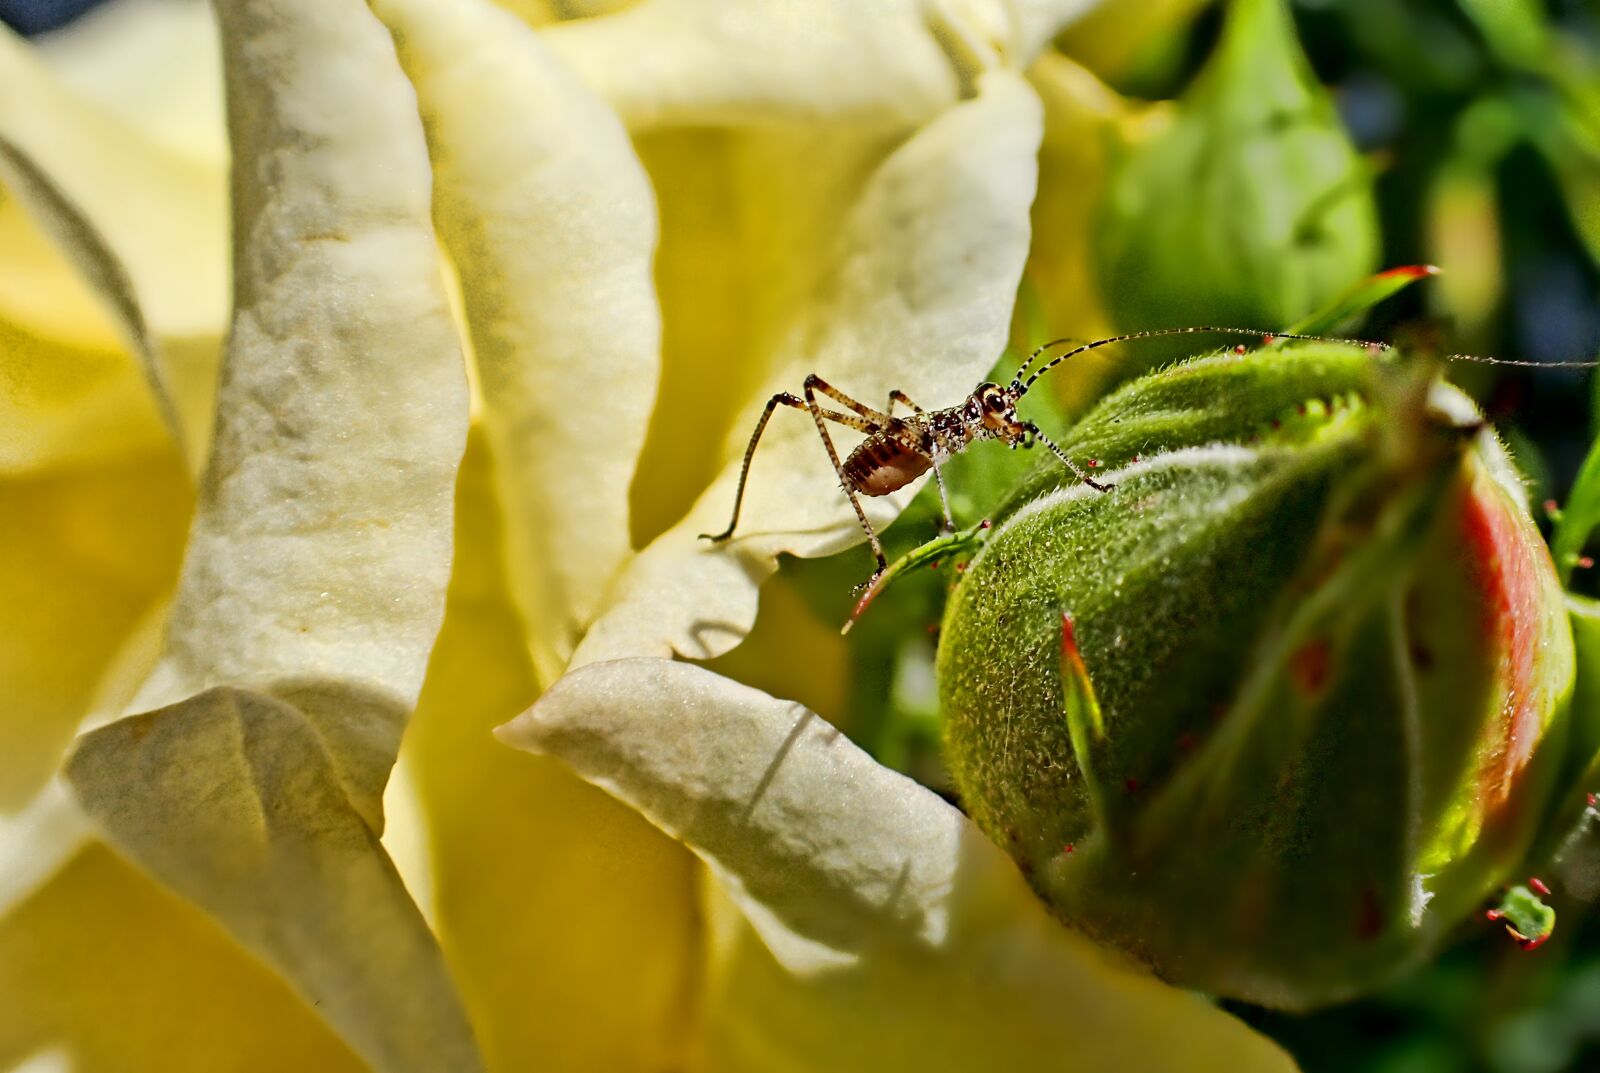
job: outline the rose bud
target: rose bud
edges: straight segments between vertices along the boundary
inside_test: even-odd
[[[1069,456],[1096,459],[1108,494],[1073,482],[1059,465],[1042,468],[995,514],[993,534],[953,592],[943,621],[938,669],[949,765],[966,807],[1064,921],[1143,960],[1170,981],[1279,1008],[1306,1008],[1357,994],[1426,954],[1449,928],[1474,915],[1520,865],[1572,764],[1564,754],[1575,658],[1561,588],[1507,455],[1465,396],[1435,379],[1430,364],[1367,348],[1322,343],[1192,360],[1132,382],[1108,397],[1061,442]]]

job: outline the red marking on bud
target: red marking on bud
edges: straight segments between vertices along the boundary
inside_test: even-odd
[[[991,526],[991,522],[988,518],[981,521],[979,528],[982,530],[988,530]]]
[[[1062,618],[1061,650],[1064,657],[1070,657],[1075,660],[1081,660],[1075,636],[1075,623],[1070,613],[1063,611]]]
[[[1073,853],[1075,848],[1073,843],[1068,842],[1064,844],[1062,851],[1063,855],[1069,855]]]
[[[1532,534],[1532,525],[1511,509],[1491,478],[1479,471],[1462,501],[1460,521],[1469,583],[1474,587],[1479,619],[1476,629],[1497,672],[1498,687],[1505,699],[1503,713],[1490,730],[1488,759],[1478,773],[1480,809],[1490,815],[1510,801],[1519,776],[1529,761],[1544,731],[1541,704],[1546,691],[1538,685],[1543,647],[1541,606],[1546,596],[1543,546]]]
[[[1305,416],[1308,412],[1308,406],[1304,403],[1302,403],[1297,406],[1297,413],[1302,416]]]
[[[1554,514],[1560,511],[1559,505],[1555,499],[1545,499],[1542,505],[1544,511],[1548,514]]]
[[[1595,793],[1591,792],[1586,794],[1586,801],[1589,806],[1595,806],[1600,800]]]
[[[1594,568],[1595,562],[1593,557],[1585,555],[1578,558],[1576,564],[1579,568],[1586,569]]]
[[[929,564],[929,569],[938,569],[941,564],[941,560],[935,559]]]
[[[1534,891],[1542,896],[1550,896],[1551,892],[1547,885],[1539,877],[1530,877],[1528,881],[1528,886]]]
[[[1091,458],[1086,461],[1089,468],[1098,468],[1099,464],[1098,459]]]
[[[1265,334],[1262,338],[1262,345],[1267,346],[1271,345],[1276,341],[1276,336],[1272,334]]]
[[[941,628],[939,623],[933,623],[927,627],[926,632],[931,636],[938,636]]]
[[[1329,677],[1331,647],[1325,638],[1306,642],[1291,654],[1288,667],[1292,681],[1302,694],[1309,697],[1317,696],[1326,685]]]
[[[1124,780],[1124,786],[1125,792],[1129,795],[1136,795],[1139,791],[1141,787],[1140,781],[1136,778],[1130,776]]]
[[[1233,353],[1236,355],[1242,356],[1247,353],[1246,345],[1240,344],[1233,347]]]
[[[954,565],[954,570],[958,573],[965,573],[969,565],[967,561],[959,561]]]
[[[1178,737],[1177,742],[1177,746],[1180,752],[1185,753],[1191,752],[1195,747],[1197,743],[1197,738],[1193,733],[1185,732]]]
[[[1553,932],[1548,932],[1543,935],[1530,939],[1524,939],[1521,944],[1522,951],[1531,952],[1544,944],[1550,937]]]
[[[1497,922],[1501,920],[1504,914],[1499,909],[1490,909],[1485,912],[1485,918],[1491,922]]]
[[[1131,462],[1138,463],[1140,460],[1140,455],[1136,454],[1132,456]]]

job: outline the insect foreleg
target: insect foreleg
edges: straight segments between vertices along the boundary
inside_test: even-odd
[[[943,516],[942,532],[946,534],[953,533],[956,529],[949,502],[945,483],[942,476],[942,471],[938,462],[934,460],[932,467],[936,484],[939,492]]]
[[[1030,434],[1045,444],[1060,461],[1064,463],[1081,482],[1100,492],[1109,492],[1113,486],[1095,481],[1066,454],[1062,449],[1051,440],[1031,421],[1024,426]]]
[[[836,450],[827,431],[824,420],[827,413],[821,409],[816,400],[816,391],[821,391],[870,418],[876,413],[828,385],[814,374],[809,374],[803,384],[806,404],[810,410],[831,462],[839,478],[841,487],[845,492],[872,547],[876,560],[874,579],[888,567],[880,542],[859,501],[854,488],[845,475]],[[885,423],[894,422],[893,418],[883,413],[882,418]]]

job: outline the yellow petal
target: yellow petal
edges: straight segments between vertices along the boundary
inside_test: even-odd
[[[869,138],[839,145],[789,129],[755,142],[762,160],[789,153],[789,175],[764,170],[748,176],[740,212],[768,222],[736,237],[745,259],[737,268],[763,284],[746,354],[721,352],[686,378],[672,366],[675,295],[663,287],[669,348],[660,422],[652,432],[639,480],[648,481],[658,472],[648,455],[681,441],[717,442],[708,432],[723,428],[717,476],[681,522],[653,542],[619,578],[615,600],[578,648],[575,663],[643,654],[708,658],[734,646],[755,619],[756,589],[783,552],[804,556],[826,555],[860,541],[862,534],[810,419],[789,409],[774,414],[755,457],[735,538],[716,548],[697,538],[726,528],[748,436],[768,398],[777,390],[797,391],[812,370],[869,405],[882,406],[891,388],[903,389],[924,406],[948,406],[968,393],[1001,352],[1029,238],[1028,209],[1034,194],[1040,116],[1037,98],[1016,74],[996,70],[983,77],[981,95],[952,107],[893,150]],[[714,384],[719,375],[738,391],[737,417],[695,400],[693,384]],[[912,488],[863,504],[878,526],[885,524],[908,500]],[[843,219],[830,221],[821,206],[842,206]],[[815,169],[803,162],[832,155]],[[817,221],[831,226],[810,234]]]
[[[1030,1068],[1065,1061],[1075,1068],[1149,1070],[1292,1070],[1292,1064],[1274,1045],[1198,998],[1124,965],[1048,917],[1011,862],[952,807],[912,781],[879,766],[815,714],[688,664],[632,658],[580,668],[552,688],[534,708],[498,732],[508,743],[557,756],[588,780],[630,804],[702,857],[761,939],[757,946],[725,928],[713,931],[709,1040],[712,1069]]]
[[[692,857],[627,807],[580,780],[556,760],[513,754],[494,740],[489,730],[529,705],[538,689],[501,564],[501,529],[483,437],[471,440],[459,485],[456,564],[446,617],[405,749],[430,832],[434,921],[491,1069],[647,1072],[686,1067],[681,1057],[700,1026],[693,1007],[699,957]]]
[[[430,182],[421,125],[387,33],[358,0],[235,0],[220,5],[228,65],[238,254],[235,311],[215,438],[161,663],[135,703],[151,710],[81,738],[67,773],[86,809],[119,849],[216,917],[238,941],[283,973],[365,1060],[381,1071],[479,1069],[474,1043],[435,942],[378,842],[381,793],[443,612],[455,475],[466,432],[466,384],[429,221]]]
[[[617,118],[556,61],[526,25],[484,0],[373,0],[373,7],[394,31],[402,63],[417,89],[435,168],[435,217],[460,277],[484,400],[483,421],[498,463],[512,588],[529,628],[537,670],[547,682],[558,674],[599,606],[604,587],[631,552],[627,496],[657,388],[660,326],[650,268],[656,238],[655,207],[648,181]]]
[[[52,236],[107,307],[124,343],[140,362],[153,403],[175,444],[187,455],[193,450],[182,425],[179,410],[171,391],[159,345],[145,319],[134,284],[124,265],[94,226],[62,190],[25,152],[0,135],[0,178]]]
[[[6,477],[0,485],[0,579],[0,604],[9,610],[0,620],[0,681],[5,682],[6,714],[0,725],[0,814],[20,809],[49,778],[94,696],[103,673],[134,627],[170,589],[177,575],[191,495],[185,473],[172,452],[131,452],[119,464]]]
[[[0,28],[0,133],[56,184],[62,194],[104,237],[105,243],[127,269],[149,325],[158,335],[188,338],[220,335],[228,309],[226,174],[223,160],[197,161],[151,141],[63,86],[39,61],[27,44]],[[81,341],[71,323],[34,326],[37,330],[60,330],[62,341]],[[27,325],[28,309],[7,303],[0,311]]]
[[[98,844],[76,854],[48,883],[0,919],[0,1068],[8,1069],[32,1055],[56,1053],[73,1073],[126,1073],[137,1069],[167,1073],[277,1073],[284,1070],[353,1073],[368,1068],[271,972],[229,940],[215,924]]]
[[[1104,78],[1114,78],[1125,73],[1141,56],[1141,50],[1159,35],[1171,31],[1193,17],[1208,0],[1107,0],[1065,29],[1058,42],[1063,51]]]

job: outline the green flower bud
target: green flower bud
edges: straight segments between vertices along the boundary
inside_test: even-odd
[[[1200,359],[1142,378],[1111,395],[1062,442],[1072,456],[1095,459],[1114,490],[1106,495],[1064,481],[1059,467],[1042,469],[996,516],[996,528],[948,601],[938,665],[950,768],[973,819],[1013,855],[1042,898],[1068,923],[1136,955],[1173,981],[1269,1005],[1299,1009],[1358,993],[1427,951],[1442,933],[1475,911],[1521,861],[1547,813],[1563,764],[1574,655],[1560,586],[1503,450],[1466,400],[1419,363],[1330,343]]]
[[[1369,171],[1346,137],[1329,95],[1315,78],[1297,42],[1284,0],[1233,0],[1217,49],[1183,98],[1172,126],[1131,152],[1109,181],[1097,246],[1103,295],[1115,323],[1129,328],[1183,323],[1287,325],[1301,319],[1374,267],[1380,247]]]

